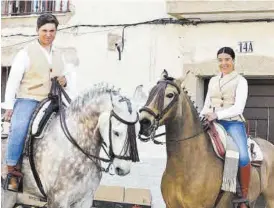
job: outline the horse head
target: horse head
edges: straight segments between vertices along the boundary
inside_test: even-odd
[[[181,92],[181,80],[177,80],[173,78],[168,76],[166,69],[162,74],[161,79],[157,83],[151,90],[145,106],[140,109],[140,116],[139,120],[140,124],[140,134],[148,137],[153,138],[155,133],[159,126],[165,125],[169,119],[174,119],[177,115],[178,106],[178,102],[180,98]]]
[[[112,160],[115,172],[117,174],[122,176],[127,174],[130,172],[131,162],[135,162],[139,161],[136,140],[136,130],[135,126],[138,120],[138,116],[137,111],[133,109],[133,105],[129,99],[121,95],[117,92],[110,92],[110,96],[112,107],[111,109],[107,109],[100,114],[98,124],[100,133],[103,139],[103,146],[109,150],[104,149],[104,153]]]

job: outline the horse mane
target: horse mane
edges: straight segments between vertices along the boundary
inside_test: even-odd
[[[192,100],[190,95],[189,95],[187,90],[186,87],[183,87],[181,88],[187,101],[187,102],[189,105],[191,109],[192,114],[195,119],[198,122],[196,123],[202,127],[202,124],[200,116],[200,111],[199,113],[198,108],[195,104],[195,101]]]
[[[78,113],[82,111],[84,107],[93,103],[97,105],[99,104],[97,98],[98,98],[103,95],[110,94],[119,95],[120,97],[119,102],[126,102],[128,113],[132,114],[133,110],[131,100],[126,97],[121,95],[120,93],[120,89],[115,88],[115,86],[107,83],[101,82],[86,90],[78,96],[75,100],[71,102],[70,106],[68,108],[69,111],[74,113],[76,112]],[[128,136],[128,140],[126,142],[123,151],[125,148],[125,150],[129,149],[131,157],[131,160],[134,162],[139,161],[139,159],[136,141],[135,124],[131,124],[133,125],[128,125],[128,129],[127,132]],[[111,100],[112,99],[111,95],[109,95]],[[86,115],[86,112],[84,112],[84,115]]]
[[[108,93],[119,94],[120,94],[120,89],[115,88],[115,86],[104,82],[100,82],[102,83],[95,84],[91,87],[90,87],[81,93],[73,100],[68,108],[68,111],[78,112],[82,110],[82,108],[89,104],[93,102],[95,103],[97,100],[97,98]]]
[[[195,101],[192,100],[190,95],[188,95],[188,92],[184,86],[183,88],[182,88],[184,93],[185,93],[186,96],[188,101],[189,101],[191,107],[194,112],[199,115],[201,113],[198,111],[198,107],[196,105]]]

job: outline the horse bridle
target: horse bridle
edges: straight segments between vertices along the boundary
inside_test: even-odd
[[[41,104],[43,104],[51,100],[54,104],[58,104],[60,115],[60,121],[61,127],[67,139],[80,151],[88,158],[94,162],[99,171],[103,171],[108,173],[113,161],[116,156],[115,154],[106,154],[110,157],[107,159],[103,158],[93,155],[86,153],[78,144],[72,136],[69,131],[66,122],[65,115],[65,111],[64,107],[65,105],[62,100],[62,96],[63,94],[69,104],[71,100],[68,95],[65,91],[60,85],[57,81],[56,77],[51,80],[52,84],[50,92],[47,98],[41,101]],[[47,196],[44,189],[40,178],[36,168],[35,169],[35,164],[33,154],[33,139],[30,139],[30,134],[31,128],[28,129],[28,135],[26,139],[26,143],[28,144],[25,148],[25,153],[29,158],[30,166],[36,183],[38,188],[43,196],[45,201],[47,200]],[[121,122],[127,125],[133,125],[139,120],[138,113],[136,121],[132,122],[128,122],[121,118],[112,110],[110,120],[112,115]],[[110,162],[107,168],[102,167],[98,162],[98,160],[105,162]],[[101,144],[102,149],[107,153],[104,146],[104,140]],[[33,123],[34,118],[33,116],[29,124]],[[39,110],[42,108],[38,106]],[[110,140],[110,144],[112,143]]]
[[[165,133],[163,133],[159,135],[155,135],[157,129],[158,129],[160,121],[175,103],[179,100],[179,96],[181,92],[181,91],[180,87],[173,82],[174,79],[170,77],[165,77],[165,79],[163,80],[158,81],[156,86],[159,84],[164,83],[166,88],[168,84],[171,85],[176,88],[176,89],[178,93],[174,96],[173,100],[169,103],[167,107],[163,109],[158,109],[159,111],[157,115],[154,111],[147,107],[150,103],[146,103],[146,106],[143,107],[139,110],[140,114],[143,110],[144,111],[148,113],[154,117],[154,122],[152,125],[152,131],[151,135],[147,138],[143,138],[139,133],[138,137],[141,141],[146,142],[150,140],[151,140],[156,144],[165,144],[165,142],[162,142],[155,140],[155,138],[161,136],[165,135]],[[189,137],[178,140],[172,140],[176,142],[183,141],[190,139],[199,135],[202,133],[203,133],[203,131]]]
[[[141,141],[146,142],[150,140],[151,140],[156,144],[164,144],[164,142],[160,142],[154,139],[157,137],[164,135],[165,134],[155,135],[157,128],[158,130],[160,120],[164,117],[164,116],[172,107],[178,100],[181,92],[180,88],[172,81],[174,79],[170,79],[166,78],[166,79],[158,81],[156,86],[161,83],[165,84],[165,89],[169,83],[170,84],[176,88],[178,93],[174,96],[173,100],[169,103],[167,107],[163,109],[157,109],[160,111],[156,114],[154,111],[147,107],[150,103],[146,103],[146,105],[139,110],[139,113],[143,112],[142,111],[146,112],[150,114],[154,117],[154,122],[152,127],[152,131],[151,135],[147,138],[141,138],[143,137],[139,134],[138,136]],[[157,96],[156,94],[155,96]]]
[[[107,154],[110,159],[111,157],[111,161],[115,158],[125,160],[132,160],[132,157],[130,156],[120,155],[116,155],[113,150],[112,141],[112,125],[111,118],[113,117],[115,118],[122,123],[128,126],[133,125],[134,125],[138,122],[139,118],[138,112],[137,115],[136,120],[132,122],[127,121],[123,119],[119,116],[116,114],[114,110],[112,110],[110,114],[109,121],[109,142],[110,146],[109,149],[109,153],[108,155],[105,149],[104,150],[106,154]],[[135,160],[134,162],[136,162]]]
[[[175,96],[172,101],[171,101],[167,107],[162,110],[163,109],[159,109],[160,113],[157,114],[152,110],[145,106],[140,109],[139,112],[145,111],[152,115],[158,123],[160,121],[173,105],[174,103],[178,101],[179,96],[181,92],[180,88],[173,82],[170,80],[162,80],[157,82],[157,85],[161,83],[165,83],[166,87],[169,84],[173,86],[177,89],[178,93],[179,94],[175,94]],[[149,102],[148,104],[145,105],[149,105]]]
[[[64,89],[62,88],[58,82],[53,80],[54,85],[56,86],[58,98],[58,102],[60,110],[60,119],[61,127],[67,139],[80,151],[88,158],[94,162],[99,169],[100,171],[108,173],[113,161],[115,158],[127,160],[131,160],[131,156],[125,156],[115,155],[113,151],[112,145],[111,128],[111,117],[114,117],[122,123],[126,125],[134,125],[138,122],[139,118],[137,112],[137,117],[135,121],[131,122],[127,121],[123,119],[115,113],[113,109],[111,111],[109,119],[110,124],[109,129],[109,141],[110,143],[109,154],[105,148],[106,147],[106,143],[102,140],[101,146],[104,151],[108,157],[108,159],[94,155],[88,153],[83,150],[72,136],[69,131],[66,123],[65,112],[65,111],[62,100],[62,93],[70,104],[71,101]],[[103,162],[109,163],[108,167],[106,168],[100,166],[96,160],[99,160]]]

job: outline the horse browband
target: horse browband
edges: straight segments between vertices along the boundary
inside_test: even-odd
[[[178,93],[179,94],[176,94],[174,98],[165,109],[159,109],[162,111],[158,114],[157,115],[154,111],[149,108],[145,106],[140,109],[139,112],[145,111],[152,115],[157,120],[155,121],[160,121],[167,112],[178,99],[179,95],[181,92],[180,88],[172,81],[174,79],[167,77],[163,80],[161,80],[157,82],[157,86],[160,83],[165,83],[166,85],[169,84],[173,86],[177,89]]]
[[[178,93],[177,95],[172,101],[160,114],[156,114],[154,111],[149,108],[145,106],[140,109],[139,112],[145,111],[152,115],[156,120],[157,121],[158,121],[163,118],[164,115],[172,106],[178,99],[179,94],[181,93],[181,89],[180,88],[177,84],[173,82],[174,78],[170,77],[165,77],[165,79],[157,82],[157,85],[162,82],[169,84],[173,86],[177,89]],[[191,139],[199,135],[205,131],[202,131],[195,134],[193,136],[189,136],[189,137],[178,140],[173,140],[169,142],[179,142]],[[153,138],[154,143],[157,144],[164,144],[164,142],[160,142],[156,140]],[[156,137],[154,138],[165,135],[167,133],[163,133],[159,135],[154,136]]]

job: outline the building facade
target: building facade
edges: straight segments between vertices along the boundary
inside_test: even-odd
[[[218,70],[216,55],[219,48],[226,46],[232,47],[236,53],[236,62],[235,67],[238,72],[247,78],[249,86],[249,95],[246,108],[244,114],[249,123],[251,135],[262,137],[274,143],[274,62],[274,24],[273,20],[274,16],[274,1],[175,1],[167,1],[167,7],[168,13],[178,18],[199,18],[198,25],[185,28],[184,40],[184,61],[183,65],[184,73],[190,72],[186,78],[185,86],[191,93],[192,98],[196,103],[199,109],[202,108],[207,88],[209,78],[217,74]]]
[[[254,136],[260,136],[274,143],[274,6],[274,1],[182,1],[178,0],[132,1],[86,1],[82,0],[30,1],[2,1],[2,14],[1,18],[2,30],[1,52],[2,82],[1,90],[3,103],[5,84],[8,76],[8,72],[15,54],[27,44],[36,40],[36,23],[37,15],[43,12],[53,12],[60,22],[59,30],[54,44],[64,52],[66,62],[72,64],[77,72],[77,88],[78,92],[95,83],[103,81],[110,82],[121,88],[131,96],[136,87],[141,84],[149,86],[155,84],[163,69],[167,69],[172,76],[179,77],[185,76],[184,86],[188,89],[192,99],[200,110],[203,105],[209,79],[218,73],[216,54],[218,49],[224,46],[232,47],[236,52],[236,69],[248,79],[249,87],[249,96],[244,115],[250,123],[250,134]],[[122,183],[128,186],[143,187],[149,188],[153,195],[153,206],[159,208],[165,207],[160,192],[160,178],[165,166],[165,148],[148,144],[138,143],[142,162],[134,167],[132,175],[124,179],[104,176],[103,183],[117,185]],[[153,169],[158,171],[148,171]]]

